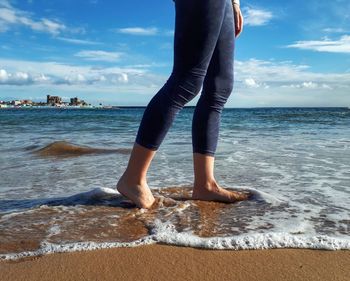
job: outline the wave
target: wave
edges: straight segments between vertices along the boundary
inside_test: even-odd
[[[254,227],[247,212],[259,212],[263,219],[266,215],[263,210],[279,210],[284,207],[288,208],[288,202],[277,198],[272,195],[250,188],[239,189],[253,193],[251,199],[231,204],[191,200],[191,186],[178,186],[156,189],[152,190],[158,201],[155,207],[148,210],[135,208],[115,189],[98,187],[88,191],[65,197],[32,200],[32,204],[27,203],[28,209],[21,209],[5,214],[1,218],[0,231],[4,231],[3,239],[7,242],[0,247],[0,259],[11,260],[42,255],[46,254],[123,247],[132,247],[157,243],[171,245],[211,249],[247,250],[252,249],[295,248],[322,249],[331,250],[350,249],[350,237],[340,237],[332,235],[324,235],[306,231],[294,232],[292,225],[282,232],[280,228],[266,228]],[[22,203],[14,202],[17,207]],[[239,221],[247,217],[248,221]]]
[[[0,200],[0,210],[3,214],[2,219],[6,218],[8,216],[14,216],[21,213],[26,212],[30,209],[40,208],[42,206],[65,206],[88,205],[103,205],[107,206],[110,205],[110,201],[113,201],[114,206],[124,205],[123,198],[117,190],[109,188],[95,188],[89,191],[80,193],[70,196],[66,197],[48,198],[28,199],[10,200]]]
[[[40,156],[44,156],[69,157],[79,156],[89,154],[95,154],[114,153],[129,154],[131,151],[131,149],[125,148],[105,149],[107,148],[95,148],[87,146],[76,145],[65,141],[56,141],[49,144],[42,148],[32,151],[36,154]]]
[[[250,250],[267,249],[288,248],[311,249],[334,250],[350,250],[350,239],[343,239],[330,237],[325,235],[313,236],[303,235],[299,236],[286,233],[261,233],[246,235],[239,235],[231,237],[216,237],[204,238],[188,233],[181,233],[177,232],[172,224],[163,223],[157,220],[152,234],[143,238],[130,242],[92,242],[88,241],[62,244],[58,244],[45,242],[41,243],[40,249],[33,251],[26,251],[18,253],[0,254],[0,260],[17,260],[23,258],[34,257],[47,254],[94,250],[101,249],[125,247],[133,247],[154,244],[162,244],[197,248],[219,250]]]

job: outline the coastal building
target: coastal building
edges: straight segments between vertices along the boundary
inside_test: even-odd
[[[13,100],[11,103],[11,104],[16,106],[21,104],[21,101],[19,100]]]
[[[73,97],[75,98],[71,98],[70,101],[69,105],[72,106],[85,106],[88,104],[83,100],[81,100],[77,97]]]
[[[32,100],[26,99],[22,100],[21,99],[21,104],[24,105],[32,105],[33,104]]]
[[[53,105],[53,106],[57,104],[62,104],[62,98],[58,96],[55,96],[47,95],[47,104],[49,105]]]
[[[45,108],[45,107],[49,108],[53,107],[66,108],[79,108],[83,107],[90,108],[94,106],[92,106],[83,100],[79,99],[78,97],[70,98],[70,101],[63,101],[61,97],[57,96],[47,95],[47,99],[46,102],[36,102],[29,99],[17,100],[8,101],[0,100],[0,108],[29,108],[36,107]]]

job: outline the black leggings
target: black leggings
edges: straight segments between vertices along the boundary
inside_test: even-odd
[[[192,142],[193,152],[214,156],[217,146],[222,109],[233,89],[233,66],[235,35],[235,31],[233,9],[231,0],[175,0],[175,10],[174,59],[172,73],[166,82],[150,101],[144,112],[136,138],[138,144],[152,150],[157,150],[161,144],[178,112],[202,90],[200,97],[196,105],[192,121]]]

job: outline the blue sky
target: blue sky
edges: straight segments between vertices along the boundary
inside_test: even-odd
[[[30,98],[36,101],[45,101],[46,94],[59,95],[68,101],[69,97],[77,96],[93,104],[134,105],[145,105],[166,81],[171,72],[173,59],[173,42],[175,9],[173,0],[136,1],[104,0],[0,0],[0,99],[15,98]],[[235,74],[234,89],[225,107],[298,106],[350,106],[350,0],[325,1],[321,0],[299,0],[281,1],[273,0],[249,1],[241,0],[241,7],[244,17],[244,30],[236,42],[234,70]],[[195,105],[199,95],[188,104]]]

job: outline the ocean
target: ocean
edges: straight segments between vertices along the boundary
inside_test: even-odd
[[[191,120],[194,108],[186,107],[179,113],[153,161],[148,174],[148,183],[159,200],[156,207],[149,210],[137,208],[115,190],[115,185],[125,169],[144,108],[100,109],[0,109],[0,259],[14,259],[51,253],[118,247],[126,247],[157,243],[213,249],[235,249],[302,248],[335,250],[350,249],[350,108],[255,108],[243,109],[225,108],[222,114],[219,140],[215,159],[215,177],[220,185],[227,188],[250,191],[253,195],[250,200],[230,204],[190,200],[193,175],[191,135]]]

